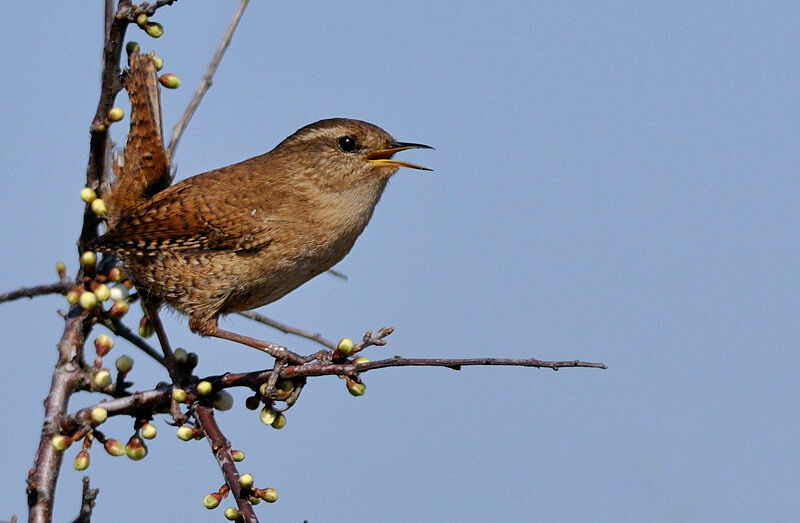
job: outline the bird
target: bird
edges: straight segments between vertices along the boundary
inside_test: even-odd
[[[237,340],[238,335],[219,328],[218,321],[221,315],[248,310],[274,302],[344,259],[367,225],[390,177],[402,167],[425,170],[429,168],[393,158],[396,153],[411,149],[434,149],[425,144],[398,141],[378,126],[359,120],[331,117],[302,127],[265,154],[187,178],[150,195],[143,191],[141,199],[123,207],[109,222],[109,230],[89,243],[88,248],[118,257],[145,304],[157,308],[164,304],[187,316],[190,329],[197,334]]]

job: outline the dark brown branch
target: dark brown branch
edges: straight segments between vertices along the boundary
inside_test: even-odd
[[[336,348],[336,343],[326,339],[318,333],[313,333],[296,328],[284,323],[274,320],[254,311],[244,311],[237,314],[247,318],[272,327],[284,333],[294,335],[314,341],[333,350]]]
[[[95,503],[96,498],[99,492],[99,489],[91,489],[88,475],[82,478],[83,485],[82,492],[82,502],[80,511],[78,516],[72,523],[90,523],[92,513]]]
[[[0,294],[0,303],[26,297],[31,298],[37,296],[52,294],[64,294],[70,290],[75,284],[67,279],[62,280],[52,284],[48,284],[30,287],[25,287],[12,291],[6,293]]]
[[[201,429],[208,440],[214,455],[219,465],[230,491],[237,503],[240,515],[240,521],[257,523],[257,518],[249,501],[243,496],[239,483],[239,474],[231,455],[231,445],[219,428],[214,418],[213,411],[208,407],[197,405],[195,409],[195,417]]]
[[[211,85],[213,76],[217,69],[222,58],[230,43],[234,33],[247,5],[249,0],[241,0],[236,10],[201,81],[184,113],[173,129],[170,141],[167,150],[167,155],[170,160],[189,121],[192,117],[204,95]]]

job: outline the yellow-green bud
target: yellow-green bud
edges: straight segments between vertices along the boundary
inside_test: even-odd
[[[201,396],[208,396],[213,391],[213,387],[211,383],[204,380],[197,383],[196,388],[197,394]]]
[[[90,310],[94,308],[97,304],[97,300],[93,292],[85,291],[80,294],[79,301],[82,308],[86,310]]]
[[[102,407],[96,407],[92,409],[90,414],[91,422],[92,426],[98,426],[104,422],[108,418],[108,413],[106,409]]]
[[[243,451],[241,450],[232,450],[231,453],[232,459],[236,462],[240,462],[244,460],[245,459],[245,455]]]
[[[254,483],[254,479],[252,475],[248,473],[246,473],[239,476],[239,484],[242,489],[251,489]]]
[[[254,506],[259,504],[261,501],[261,499],[252,495],[248,497],[249,502]]]
[[[234,403],[234,399],[232,395],[228,392],[224,390],[220,390],[216,395],[213,401],[213,407],[218,410],[223,411],[229,410],[233,407]]]
[[[91,208],[93,212],[96,216],[101,217],[107,213],[107,209],[104,202],[101,198],[97,198],[91,202]]]
[[[123,374],[126,374],[130,372],[133,366],[133,360],[130,356],[126,355],[122,355],[116,360],[115,364],[117,371]]]
[[[112,382],[111,373],[106,369],[100,369],[94,374],[93,379],[93,383],[96,388],[102,389],[108,387]]]
[[[158,80],[164,88],[174,89],[178,88],[180,84],[180,79],[175,75],[171,73],[166,73],[168,74],[161,75]]]
[[[152,439],[156,437],[157,433],[156,426],[151,423],[147,422],[141,428],[141,434],[143,438],[148,439]]]
[[[154,332],[154,328],[150,322],[149,322],[145,316],[140,320],[138,332],[141,337],[146,338],[152,336]]]
[[[68,291],[66,295],[67,302],[71,305],[74,305],[78,303],[80,299],[81,293],[82,292],[76,289],[71,289],[73,290]]]
[[[269,503],[274,503],[278,498],[278,494],[275,489],[270,487],[262,490],[259,497],[265,501]]]
[[[211,493],[207,495],[203,498],[203,506],[208,509],[213,509],[217,507],[221,501],[222,497],[219,493],[215,492],[216,493]]]
[[[345,356],[349,356],[352,352],[355,346],[353,341],[349,338],[342,338],[337,345],[337,349]]]
[[[62,452],[71,446],[73,442],[72,438],[68,436],[64,435],[56,435],[51,438],[51,443],[55,450]]]
[[[88,468],[90,459],[89,460],[89,455],[86,449],[82,449],[76,456],[74,459],[73,464],[74,469],[80,471],[84,470]]]
[[[282,429],[286,424],[287,420],[284,414],[283,413],[279,413],[276,417],[271,424],[272,427],[276,429]]]
[[[98,302],[102,302],[108,300],[110,297],[110,291],[109,287],[105,284],[100,284],[94,291],[95,296]]]
[[[150,22],[145,25],[144,29],[146,33],[150,36],[154,38],[158,38],[163,35],[164,30],[162,25],[156,22]]]
[[[64,278],[66,271],[66,267],[63,261],[59,260],[60,261],[57,261],[55,266],[56,268],[57,273],[60,278]]]
[[[237,509],[233,507],[229,507],[225,509],[224,514],[225,518],[231,521],[234,521],[238,519],[240,514],[238,510],[239,509]]]
[[[184,425],[179,427],[177,431],[177,437],[183,441],[190,441],[194,436],[194,429],[190,426]]]
[[[260,420],[266,425],[270,425],[274,422],[277,417],[277,413],[273,409],[268,407],[263,407],[260,413]]]
[[[356,397],[361,396],[365,394],[365,388],[366,390],[365,384],[356,381],[348,377],[346,380],[346,385],[348,390],[350,394]]]
[[[173,356],[176,362],[177,363],[181,364],[185,364],[187,361],[187,357],[188,355],[185,349],[181,348],[178,348],[173,352]]]
[[[138,51],[139,47],[139,46],[138,42],[134,41],[129,41],[126,45],[126,53],[129,55],[133,54],[133,53]]]
[[[160,58],[156,56],[153,56],[152,60],[156,71],[160,71],[163,67],[163,63],[164,63],[163,59]]]
[[[127,456],[132,460],[137,461],[143,459],[147,454],[147,448],[142,440],[138,436],[134,435],[129,440],[125,447]]]
[[[356,358],[353,360],[353,363],[357,365],[360,364],[368,363],[370,360],[365,357],[361,356]]]
[[[107,439],[104,444],[104,448],[109,455],[117,457],[127,454],[125,448],[121,442],[115,439]]]
[[[97,258],[95,251],[86,251],[81,254],[81,264],[86,268],[91,268],[95,265]]]
[[[88,187],[84,187],[80,193],[80,197],[85,203],[89,204],[97,198],[97,196],[94,190]]]
[[[145,13],[141,13],[136,17],[136,22],[138,26],[144,28],[148,21],[148,17]]]
[[[266,396],[267,394],[267,382],[263,382],[259,387],[259,392],[262,396]]]
[[[172,398],[178,403],[182,403],[186,401],[186,399],[187,395],[185,390],[180,388],[174,388],[172,391]]]
[[[124,115],[123,109],[119,107],[114,107],[109,110],[108,117],[109,121],[113,122],[117,122],[123,119]]]

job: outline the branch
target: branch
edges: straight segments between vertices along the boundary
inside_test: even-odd
[[[163,366],[165,364],[163,356],[161,355],[151,346],[140,337],[135,334],[125,325],[118,319],[103,318],[101,321],[104,325],[116,335],[125,339],[140,349]]]
[[[215,421],[212,409],[198,404],[195,409],[195,417],[201,429],[208,440],[214,455],[219,465],[230,491],[237,503],[240,515],[239,521],[252,522],[257,523],[257,518],[249,501],[243,496],[239,482],[239,475],[230,452],[231,448],[230,443],[226,438]]]
[[[59,359],[53,374],[50,391],[45,401],[45,416],[34,465],[27,480],[27,489],[29,509],[29,522],[51,522],[55,487],[63,455],[52,446],[51,437],[58,432],[58,423],[66,413],[69,397],[74,391],[78,390],[83,373],[81,366],[82,362],[82,349],[89,326],[88,314],[76,305],[68,313],[64,331],[58,346]]]
[[[52,284],[48,284],[30,287],[23,287],[14,291],[7,292],[0,295],[0,303],[14,300],[25,297],[30,298],[37,296],[52,294],[64,294],[70,290],[75,284],[67,279],[63,279],[60,281]]]
[[[88,475],[82,478],[83,483],[82,494],[82,502],[80,511],[78,516],[72,523],[90,523],[93,509],[95,505],[95,501],[100,489],[91,489]]]
[[[320,333],[312,333],[269,318],[259,313],[252,311],[244,311],[237,314],[250,319],[274,328],[284,333],[294,335],[314,341],[332,350],[336,349],[335,343],[322,337]]]
[[[230,43],[234,33],[247,5],[249,0],[241,0],[224,34],[200,84],[197,88],[190,102],[182,116],[173,129],[170,141],[167,150],[167,155],[170,160],[189,121],[192,117],[204,95],[211,85],[213,76],[217,69],[222,58]]]

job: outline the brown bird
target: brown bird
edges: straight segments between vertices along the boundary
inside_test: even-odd
[[[431,146],[397,141],[384,130],[363,121],[337,118],[322,120],[302,128],[267,153],[236,164],[194,176],[165,189],[114,217],[110,230],[89,244],[89,248],[119,256],[146,303],[156,306],[162,302],[189,316],[190,329],[202,335],[236,339],[237,335],[218,329],[218,317],[223,314],[251,309],[273,302],[339,262],[348,253],[368,222],[390,176],[401,167],[430,170],[421,166],[393,159],[395,152]]]

